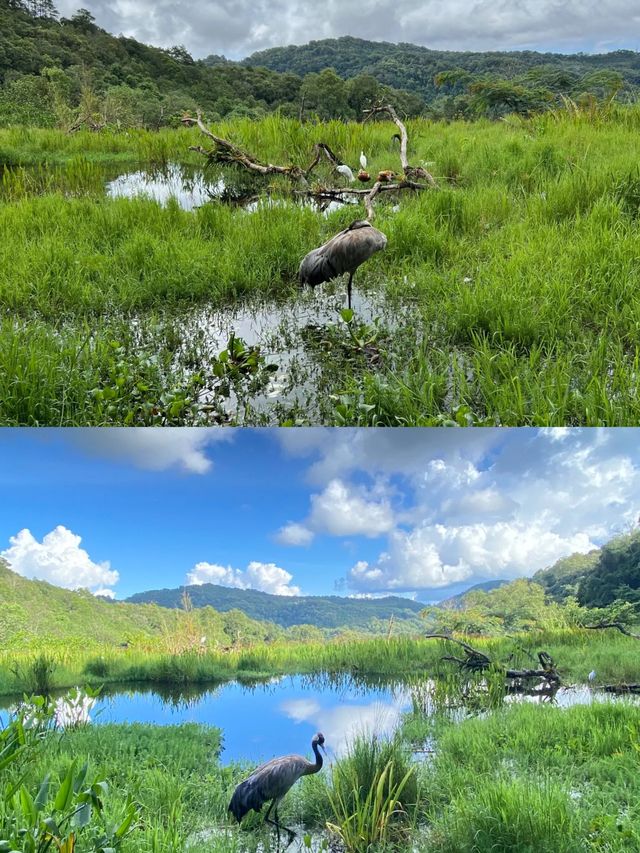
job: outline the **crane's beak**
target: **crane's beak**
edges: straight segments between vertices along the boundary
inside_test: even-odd
[[[320,744],[320,748],[325,755],[327,754],[326,749],[324,745],[325,744]]]

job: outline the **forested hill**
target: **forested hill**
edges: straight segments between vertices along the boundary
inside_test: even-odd
[[[221,613],[236,609],[243,611],[249,618],[261,620],[267,619],[283,627],[306,624],[325,629],[344,628],[357,629],[370,629],[373,620],[389,620],[392,616],[399,621],[416,619],[424,604],[396,596],[377,599],[357,599],[334,596],[278,596],[250,589],[242,590],[211,584],[201,584],[186,587],[191,602],[195,608],[210,606]],[[126,600],[132,603],[155,603],[166,608],[179,608],[183,606],[183,596],[185,587],[173,589],[152,590],[136,594]]]
[[[512,112],[528,115],[563,104],[563,96],[589,100],[634,99],[640,86],[640,53],[622,51],[601,55],[565,55],[530,52],[506,53],[463,53],[436,51],[414,45],[374,42],[348,37],[311,42],[307,45],[276,48],[255,54],[238,64],[215,54],[196,61],[181,44],[165,49],[145,45],[131,38],[113,36],[99,26],[85,8],[66,18],[59,15],[52,0],[0,0],[0,125],[55,126],[66,130],[140,127],[153,128],[177,124],[185,111],[202,109],[208,121],[239,117],[258,118],[276,110],[291,118],[360,120],[364,109],[380,98],[391,102],[406,116],[428,115],[435,118],[496,118]]]
[[[90,13],[82,8],[68,18],[60,17],[52,0],[0,0],[0,126],[21,124],[70,128],[79,121],[96,129],[106,126],[121,128],[137,126],[152,128],[178,123],[184,112],[201,108],[209,121],[236,116],[260,117],[277,109],[290,116],[299,116],[302,97],[311,115],[317,107],[322,117],[353,118],[362,114],[363,99],[383,94],[409,114],[418,115],[425,107],[417,96],[388,91],[369,80],[364,87],[338,81],[339,93],[328,101],[314,76],[305,81],[304,74],[281,73],[227,61],[224,57],[212,56],[203,61],[193,59],[183,45],[162,50],[123,36],[114,36],[98,26]]]
[[[255,53],[243,61],[245,65],[298,74],[317,73],[330,66],[344,79],[362,75],[371,75],[383,84],[416,93],[428,103],[436,98],[442,85],[454,85],[462,93],[470,78],[495,77],[511,80],[525,77],[553,90],[576,94],[592,87],[589,78],[604,71],[619,73],[629,88],[640,87],[640,53],[626,50],[603,54],[576,54],[568,55],[530,51],[510,52],[466,52],[438,51],[411,44],[376,42],[346,36],[341,38],[312,41],[305,45],[274,48]],[[441,74],[449,74],[444,80],[437,80]]]
[[[476,584],[470,587],[463,592],[440,601],[437,606],[444,609],[462,609],[465,605],[465,598],[468,594],[476,592],[489,592],[508,584],[510,581],[498,579],[484,582]]]
[[[194,612],[163,609],[154,604],[137,605],[98,598],[86,590],[70,591],[43,581],[27,579],[13,572],[0,557],[0,650],[27,648],[46,642],[86,648],[96,645],[153,644],[158,648],[184,650],[200,643],[200,636],[206,636],[209,647],[232,645],[239,637],[256,642],[285,638],[288,633],[271,621],[258,622],[237,611],[219,613],[208,607]]]
[[[549,595],[557,601],[563,601],[570,595],[576,596],[580,604],[587,607],[605,607],[617,599],[633,603],[640,602],[640,529],[631,533],[616,537],[599,549],[594,550],[587,554],[575,554],[560,560],[552,566],[535,574],[532,580],[544,587]]]

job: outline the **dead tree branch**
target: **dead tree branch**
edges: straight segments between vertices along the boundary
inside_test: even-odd
[[[319,142],[314,145],[315,158],[305,172],[305,176],[308,177],[320,161],[323,154],[334,167],[334,168],[343,164],[326,143]]]
[[[595,625],[584,625],[585,629],[594,630],[613,628],[618,630],[623,634],[632,638],[640,640],[640,635],[631,632],[621,622],[602,622]]]
[[[373,202],[378,194],[384,192],[396,192],[405,190],[418,191],[426,190],[436,186],[433,177],[421,167],[415,168],[409,166],[406,156],[407,140],[406,129],[391,105],[375,109],[388,112],[401,129],[401,158],[404,174],[401,180],[393,180],[393,173],[389,170],[380,173],[377,180],[371,188],[358,189],[346,187],[323,187],[293,191],[296,193],[321,202],[335,201],[346,203],[349,198],[361,199],[365,207],[367,220],[371,221],[374,216]],[[344,164],[326,143],[320,141],[314,145],[314,158],[306,169],[296,165],[282,166],[262,162],[238,146],[212,132],[203,122],[200,111],[195,118],[185,114],[181,122],[186,126],[196,125],[202,133],[214,143],[212,150],[200,146],[190,146],[189,149],[205,156],[210,162],[233,163],[261,175],[279,174],[301,181],[307,188],[310,176],[323,157],[336,169]],[[424,178],[428,183],[420,183],[418,178]]]
[[[400,132],[400,160],[404,175],[408,180],[417,179],[423,179],[427,181],[432,188],[436,188],[437,184],[434,178],[427,170],[422,167],[413,167],[409,164],[407,152],[408,142],[408,136],[406,127],[397,114],[395,109],[391,104],[377,106],[365,111],[365,121],[377,114],[382,113],[387,113],[398,128]]]
[[[605,685],[598,689],[600,689],[606,692],[614,694],[640,694],[640,684],[614,684],[612,685]]]
[[[227,140],[212,133],[204,124],[199,111],[195,120],[187,115],[182,120],[183,124],[189,126],[196,124],[202,133],[212,140],[215,146],[211,151],[207,151],[200,146],[191,146],[189,150],[194,150],[205,155],[211,160],[217,162],[236,163],[250,170],[262,175],[281,174],[298,179],[305,179],[306,175],[305,171],[296,165],[282,166],[261,162],[237,146]]]
[[[495,664],[489,656],[475,649],[468,644],[445,634],[428,634],[425,639],[441,639],[459,645],[463,650],[465,654],[464,658],[448,655],[440,659],[454,663],[464,670],[477,672],[485,670]],[[524,669],[520,670],[504,668],[505,678],[509,680],[524,680],[536,678],[541,678],[551,683],[560,684],[560,676],[556,669],[556,665],[548,652],[540,651],[538,657],[540,667],[535,669]]]

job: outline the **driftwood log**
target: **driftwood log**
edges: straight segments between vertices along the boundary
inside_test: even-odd
[[[554,661],[548,653],[543,651],[538,652],[539,667],[528,669],[511,669],[501,664],[497,664],[489,658],[486,654],[475,649],[465,642],[444,634],[428,634],[425,639],[439,639],[456,644],[461,647],[464,653],[464,658],[451,655],[445,655],[440,659],[457,664],[462,670],[473,672],[481,672],[493,666],[498,666],[504,668],[504,675],[507,680],[520,681],[534,679],[541,679],[551,684],[559,685],[561,680]]]
[[[263,162],[233,143],[213,133],[204,123],[200,111],[195,118],[185,114],[181,122],[186,126],[196,125],[203,134],[214,143],[213,148],[207,149],[202,146],[190,146],[189,150],[195,151],[206,157],[209,162],[228,164],[232,163],[260,175],[282,175],[302,184],[304,188],[292,191],[297,195],[313,199],[320,204],[333,202],[346,203],[362,200],[369,222],[374,218],[373,201],[379,193],[407,191],[421,191],[438,187],[434,179],[423,167],[410,167],[407,158],[408,138],[406,128],[391,104],[374,108],[366,112],[366,119],[377,113],[386,112],[400,129],[400,157],[403,175],[396,180],[392,170],[381,172],[371,188],[330,187],[324,186],[310,188],[309,183],[312,173],[324,157],[336,168],[344,164],[326,143],[318,142],[314,144],[313,157],[307,169],[295,164],[284,166]]]

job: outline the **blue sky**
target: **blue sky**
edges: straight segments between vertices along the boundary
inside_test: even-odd
[[[284,594],[402,594],[432,601],[484,579],[527,576],[570,552],[587,550],[635,524],[640,514],[640,444],[637,430],[325,430],[224,430],[45,430],[4,430],[0,432],[0,488],[5,498],[0,516],[0,552],[17,572],[71,588],[111,589],[119,599],[145,589],[208,581]]]

